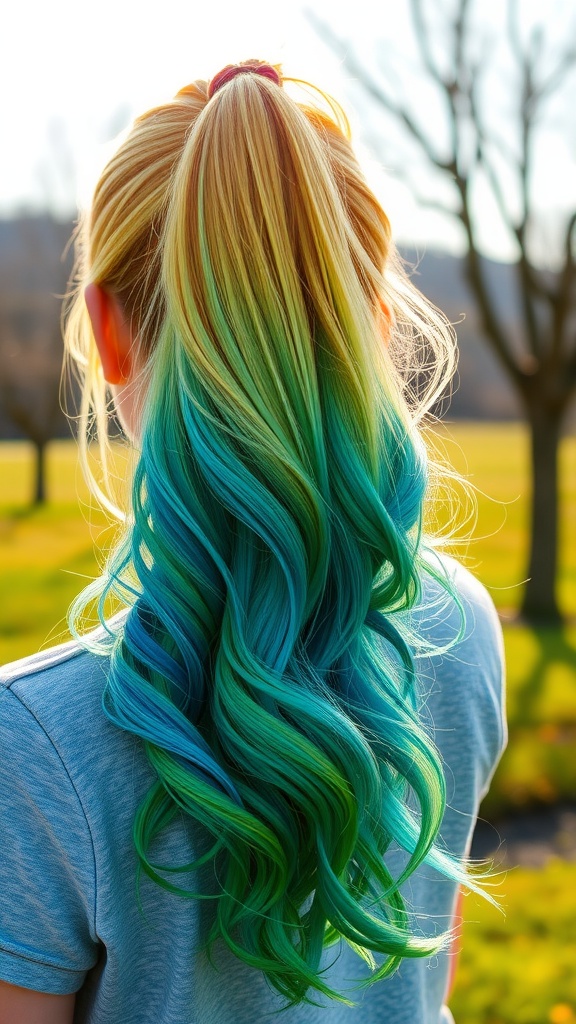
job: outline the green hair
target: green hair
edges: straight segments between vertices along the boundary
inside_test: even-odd
[[[237,957],[262,971],[289,1003],[311,1001],[314,991],[344,1000],[321,976],[323,947],[342,937],[373,967],[370,983],[391,973],[405,957],[428,957],[448,940],[414,935],[399,887],[423,861],[470,885],[465,866],[441,851],[436,842],[445,807],[444,775],[438,753],[420,721],[414,662],[400,614],[416,605],[430,561],[425,557],[423,518],[431,471],[418,423],[447,383],[454,366],[454,338],[446,322],[410,287],[394,256],[387,217],[365,182],[350,145],[348,124],[334,101],[297,103],[284,88],[253,72],[230,80],[207,102],[206,83],[197,82],[139,119],[99,179],[90,216],[76,294],[66,328],[67,348],[86,377],[81,417],[88,436],[94,419],[103,450],[107,439],[105,385],[83,303],[83,286],[93,280],[119,299],[131,320],[139,374],[138,448],[127,521],[102,577],[77,598],[70,617],[75,630],[89,601],[98,596],[101,616],[110,595],[127,607],[127,615],[107,626],[109,641],[91,645],[111,658],[102,709],[115,725],[141,737],[156,779],[135,815],[134,838],[140,867],[163,888],[195,898],[196,892],[175,887],[150,860],[150,846],[180,808],[212,838],[208,854],[218,883],[208,944],[221,939]],[[411,854],[400,879],[389,874],[384,855],[393,841]],[[429,353],[420,395],[413,388],[415,354]]]

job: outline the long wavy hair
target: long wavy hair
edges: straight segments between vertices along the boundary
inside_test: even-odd
[[[78,244],[78,271],[65,329],[67,351],[84,378],[80,437],[87,463],[88,439],[96,433],[106,467],[108,407],[106,389],[83,298],[85,284],[96,281],[119,299],[133,327],[139,426],[129,508],[103,574],[71,606],[71,629],[92,649],[111,658],[102,710],[115,725],[141,737],[156,779],[136,813],[133,836],[140,867],[162,888],[195,898],[196,893],[174,886],[148,856],[153,841],[181,809],[213,838],[202,862],[213,859],[218,888],[207,948],[219,938],[244,962],[261,970],[290,1004],[311,1000],[314,991],[347,1001],[327,985],[320,970],[323,947],[342,937],[372,966],[369,983],[390,974],[404,957],[430,956],[448,939],[414,935],[399,887],[423,861],[463,883],[468,871],[435,845],[446,802],[440,757],[420,721],[413,655],[398,614],[418,601],[423,574],[430,571],[423,528],[430,465],[418,425],[454,371],[454,337],[449,325],[410,285],[392,248],[389,220],[367,184],[351,148],[349,126],[340,107],[318,90],[292,96],[299,83],[243,72],[208,98],[206,82],[197,81],[137,120],[102,174]],[[86,639],[81,618],[96,597],[107,639]],[[391,877],[384,855],[393,841],[410,853],[402,877]],[[103,612],[111,595],[128,610],[110,623]]]

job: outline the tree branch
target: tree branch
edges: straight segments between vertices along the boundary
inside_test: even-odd
[[[416,30],[416,35],[423,63],[433,81],[443,83],[443,77],[441,72],[434,60],[429,42],[429,35],[425,24],[422,6],[422,0],[412,0],[412,15]]]
[[[435,152],[431,142],[413,116],[407,108],[394,100],[373,78],[363,65],[359,62],[346,46],[344,41],[337,36],[327,24],[320,19],[309,9],[305,9],[305,14],[321,37],[326,41],[333,51],[339,55],[348,71],[359,81],[367,93],[381,106],[385,109],[404,125],[413,139],[418,143],[431,163],[440,170],[453,172],[453,162],[444,160]]]
[[[576,65],[576,47],[570,47],[563,53],[556,66],[547,79],[541,82],[538,91],[539,98],[543,99],[548,97],[556,91],[563,82],[566,76]]]
[[[483,271],[469,201],[470,184],[469,173],[463,166],[459,157],[462,151],[460,118],[465,115],[462,108],[462,99],[467,103],[468,112],[478,137],[479,127],[478,122],[473,120],[473,87],[466,68],[465,39],[470,0],[459,0],[459,5],[452,25],[453,37],[452,62],[454,71],[451,79],[436,78],[437,83],[442,87],[447,101],[452,141],[452,160],[455,183],[460,196],[460,209],[456,212],[464,227],[468,242],[467,268],[470,281],[476,295],[485,331],[501,361],[510,375],[519,383],[523,374],[510,349],[494,302],[487,285]],[[425,31],[423,19],[419,15],[419,0],[411,0],[412,13],[415,18],[415,29],[418,36]],[[420,40],[421,52],[427,44]]]
[[[571,300],[576,289],[576,266],[574,254],[574,244],[576,240],[576,211],[574,211],[567,224],[564,247],[564,266],[560,275],[556,295],[556,301],[554,310],[552,338],[552,360],[558,361],[562,352],[568,318],[571,307]],[[571,358],[568,359],[568,366],[573,361],[576,373],[576,348]]]
[[[493,300],[488,288],[482,266],[481,258],[476,244],[471,220],[467,190],[462,182],[463,191],[461,219],[467,235],[468,243],[468,250],[465,258],[470,282],[477,300],[484,330],[502,364],[519,387],[524,379],[524,372],[516,361],[508,344],[506,334],[502,326]]]
[[[456,187],[460,202],[454,209],[441,201],[423,196],[409,183],[416,200],[421,206],[458,217],[465,230],[469,248],[467,259],[468,274],[477,299],[485,332],[501,362],[522,391],[526,391],[528,377],[509,342],[508,335],[486,280],[477,240],[477,230],[470,208],[471,177],[478,169],[483,172],[505,227],[518,244],[519,255],[517,269],[526,341],[536,367],[548,365],[552,355],[553,341],[549,332],[546,358],[543,352],[542,329],[537,313],[537,302],[544,299],[552,309],[557,327],[554,333],[554,343],[562,345],[567,317],[571,308],[575,272],[573,258],[568,259],[562,275],[559,289],[551,286],[532,264],[528,251],[528,238],[532,213],[530,190],[535,123],[542,100],[558,86],[576,58],[576,48],[569,46],[557,68],[544,81],[538,73],[545,44],[544,31],[535,30],[525,45],[521,37],[517,0],[508,0],[508,42],[519,69],[521,90],[519,103],[520,143],[518,154],[507,144],[500,145],[497,138],[483,123],[478,96],[478,74],[483,65],[482,61],[471,64],[467,44],[470,34],[470,0],[458,0],[454,15],[447,19],[447,34],[451,39],[450,55],[451,71],[444,72],[435,57],[427,29],[423,0],[409,0],[415,35],[422,65],[435,87],[439,88],[445,100],[451,141],[448,158],[441,156],[424,128],[404,102],[375,80],[340,38],[311,12],[307,12],[312,24],[371,98],[403,127],[432,167],[446,174]],[[519,218],[514,217],[493,157],[494,147],[506,159],[517,178],[521,205]],[[570,246],[576,228],[570,228]],[[462,144],[470,138],[470,150]]]
[[[386,163],[385,167],[387,174],[405,184],[418,205],[424,208],[440,213],[453,220],[454,218],[459,216],[458,210],[441,200],[430,197],[420,192],[414,183],[407,174],[406,168],[400,165],[393,165]]]

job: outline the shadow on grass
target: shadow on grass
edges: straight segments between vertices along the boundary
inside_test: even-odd
[[[519,815],[544,810],[560,802],[569,803],[576,801],[576,631],[572,625],[536,629],[521,622],[506,621],[505,626],[507,665],[509,679],[508,712],[509,742],[481,810],[481,815],[494,823]]]
[[[536,717],[536,705],[541,696],[546,683],[546,676],[552,663],[563,664],[572,672],[576,681],[576,637],[567,627],[551,628],[531,631],[536,639],[539,647],[537,660],[526,677],[526,681],[521,688],[518,710],[516,716],[516,725],[523,726],[533,724]],[[573,721],[576,725],[576,707],[575,705]]]

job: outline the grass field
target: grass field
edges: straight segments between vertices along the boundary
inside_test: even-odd
[[[526,551],[529,488],[527,438],[520,426],[461,424],[441,433],[439,442],[451,464],[477,488],[477,519],[473,543],[457,549],[468,565],[488,587],[503,619],[508,671],[508,708],[510,742],[481,813],[497,820],[498,816],[534,803],[576,797],[576,481],[576,438],[564,442],[561,455],[562,473],[561,569],[558,583],[561,606],[570,623],[562,629],[538,631],[514,623],[514,612],[520,602]],[[73,444],[59,441],[51,446],[48,463],[48,505],[30,509],[32,453],[25,445],[0,443],[0,664],[68,637],[64,615],[71,600],[97,572],[96,548],[108,545],[115,532],[90,500],[76,463]],[[506,918],[474,897],[467,897],[464,947],[452,1004],[458,1024],[569,1024],[576,1021],[576,977],[570,943],[576,909],[573,867],[553,861],[538,873],[517,868],[510,871],[504,882]],[[446,507],[440,503],[438,520],[447,520]]]
[[[465,925],[455,987],[450,1003],[457,1024],[574,1024],[576,1020],[576,973],[574,969],[574,922],[576,918],[576,888],[574,884],[574,865],[551,859],[545,868],[537,870],[516,868],[510,870],[500,884],[501,912],[470,893],[464,900]]]
[[[443,429],[436,434],[438,446],[446,461],[467,479],[475,490],[477,501],[477,521],[473,531],[474,540],[468,547],[468,565],[488,587],[497,607],[505,618],[507,612],[513,613],[519,607],[526,570],[530,488],[528,434],[521,424],[493,424],[459,423]],[[576,619],[576,533],[573,526],[576,521],[576,437],[565,438],[560,449],[561,509],[560,532],[560,572],[558,582],[558,598],[565,616]]]
[[[572,623],[562,629],[534,630],[514,622],[514,612],[520,603],[525,560],[528,510],[528,455],[525,431],[518,425],[459,424],[443,430],[436,441],[444,456],[475,488],[477,504],[473,543],[456,545],[455,551],[488,587],[503,619],[508,671],[508,711],[511,741],[482,812],[494,818],[514,807],[576,795],[576,759],[573,754],[576,737],[576,529],[576,439],[565,440],[561,453],[562,481],[561,567],[559,589],[563,610]],[[65,616],[70,601],[97,572],[96,552],[111,542],[115,528],[96,507],[83,481],[72,442],[54,442],[48,456],[48,503],[41,508],[30,509],[32,453],[24,444],[1,443],[0,448],[0,662],[9,661],[68,637]],[[466,519],[467,497],[460,488],[456,493],[460,520]],[[438,520],[447,520],[446,503],[438,505]]]

